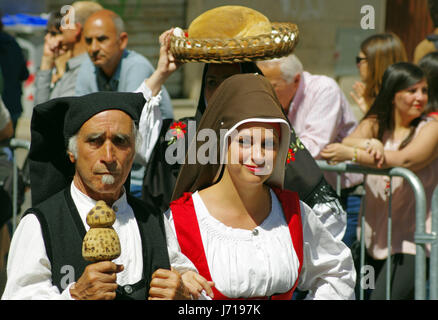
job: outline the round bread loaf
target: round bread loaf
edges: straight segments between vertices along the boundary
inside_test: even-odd
[[[108,227],[112,226],[116,219],[116,215],[112,208],[108,206],[104,201],[100,200],[96,204],[90,211],[87,215],[86,220],[87,224],[92,228],[101,228]]]
[[[93,262],[104,261],[110,261],[119,257],[121,253],[120,241],[116,232],[111,226],[106,228],[90,228],[86,234],[83,241],[82,250],[82,255],[85,260]]]
[[[222,6],[207,11],[193,20],[188,29],[188,35],[190,38],[203,39],[224,39],[241,38],[266,34],[270,34],[272,30],[270,20],[258,11],[242,6]]]

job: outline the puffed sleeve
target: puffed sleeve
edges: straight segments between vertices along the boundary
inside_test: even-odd
[[[353,260],[350,249],[341,241],[334,238],[332,234],[328,231],[317,217],[311,208],[304,203],[300,201],[303,230],[303,266],[298,284],[298,288],[303,291],[309,291],[306,300],[340,300],[355,299],[355,295],[354,290],[356,278],[356,273]]]
[[[139,122],[139,134],[141,138],[138,145],[136,147],[137,153],[137,157],[142,163],[144,166],[148,162],[152,152],[158,140],[161,129],[163,118],[159,107],[161,99],[161,90],[157,95],[152,97],[152,92],[146,85],[144,80],[139,88],[134,92],[140,92],[144,95],[146,102],[141,114]]]
[[[347,221],[347,214],[343,209],[338,199],[334,199],[333,201],[323,203],[319,203],[315,204],[312,208],[314,212],[319,219],[322,223],[334,237],[338,240],[342,240],[344,236],[346,231]]]

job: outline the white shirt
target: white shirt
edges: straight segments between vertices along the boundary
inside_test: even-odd
[[[52,283],[51,265],[46,252],[40,224],[36,216],[28,213],[20,222],[12,238],[8,259],[7,270],[7,282],[2,299],[71,299],[69,288],[74,282],[66,283],[66,288],[61,292]],[[121,255],[112,262],[124,265],[124,270],[117,274],[117,283],[122,286],[128,284],[133,284],[141,280],[143,268],[142,245],[138,227],[132,208],[128,205],[125,193],[111,206],[116,213],[116,220],[113,226],[119,237],[121,245]],[[169,259],[172,267],[180,271],[187,270],[196,270],[193,264],[175,246],[176,236],[168,233],[166,237],[172,245],[168,246]],[[77,189],[72,182],[70,189],[72,198],[87,231],[89,227],[86,223],[86,217],[88,213],[95,205],[96,201],[87,196]]]
[[[217,289],[223,294],[231,298],[240,297],[253,297],[268,296],[281,292],[285,292],[291,289],[296,280],[299,264],[292,242],[289,229],[285,219],[281,205],[276,196],[271,189],[272,209],[269,215],[256,229],[256,234],[251,230],[233,228],[225,225],[210,215],[197,191],[192,196],[207,260],[211,275]],[[340,240],[336,240],[315,215],[313,211],[304,203],[300,201],[300,205],[303,227],[304,248],[303,253],[303,265],[298,284],[298,288],[310,291],[306,299],[354,299],[354,290],[356,275],[350,250]],[[165,215],[172,228],[168,234],[175,234],[175,229],[171,209]]]
[[[162,124],[162,115],[159,106],[162,96],[162,90],[156,96],[152,97],[152,92],[146,85],[144,80],[135,92],[141,92],[146,100],[146,103],[142,111],[139,122],[139,128],[140,144],[136,146],[137,154],[136,161],[138,161],[144,165],[148,162],[152,152],[158,139]]]

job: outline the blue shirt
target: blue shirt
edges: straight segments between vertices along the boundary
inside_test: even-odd
[[[148,77],[154,72],[154,68],[148,60],[143,56],[131,50],[124,50],[121,60],[113,76],[109,79],[107,79],[100,68],[96,67],[88,56],[83,62],[78,73],[75,92],[78,96],[100,91],[134,92],[141,84]],[[162,92],[162,98],[159,107],[163,118],[173,118],[173,110],[170,97],[163,85]]]

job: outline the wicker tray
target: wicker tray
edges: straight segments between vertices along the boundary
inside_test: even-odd
[[[272,32],[269,34],[239,39],[197,39],[172,36],[170,51],[176,59],[182,62],[226,63],[233,63],[272,59],[291,54],[298,41],[299,31],[296,24],[288,23],[275,23],[272,24]]]

